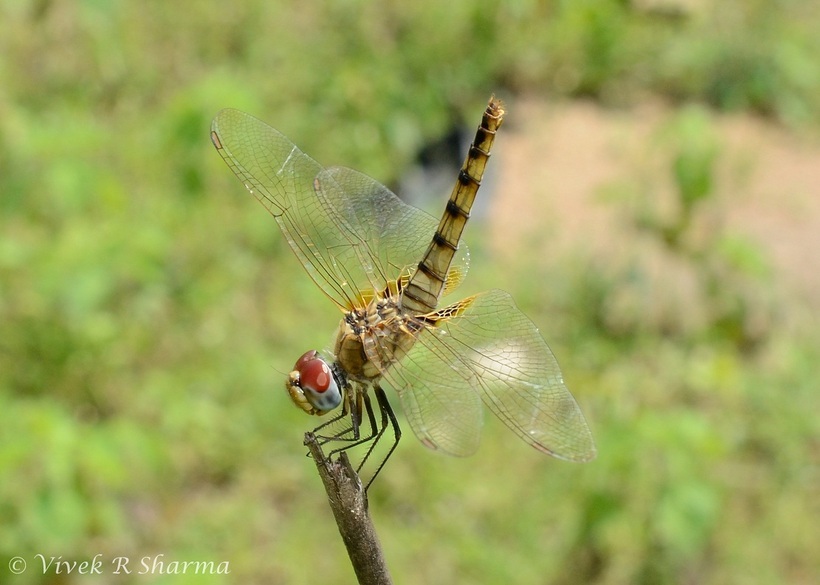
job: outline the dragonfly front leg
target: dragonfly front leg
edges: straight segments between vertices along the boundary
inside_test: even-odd
[[[350,442],[331,451],[330,455],[336,454],[354,447],[371,441],[380,434],[380,429],[377,423],[374,411],[371,403],[370,398],[365,389],[361,388],[356,388],[355,394],[356,398],[350,413],[351,424],[354,432],[352,437],[339,439]],[[369,428],[369,432],[366,436],[362,436],[361,432],[363,420],[363,413],[366,413]]]
[[[363,402],[359,392],[349,387],[343,400],[341,412],[317,427],[313,431],[321,446],[333,441],[343,441],[352,443],[342,449],[348,448],[359,443],[361,436],[361,425],[363,418]],[[333,432],[333,427],[341,421],[347,425],[340,430]],[[374,417],[370,416],[372,422]]]

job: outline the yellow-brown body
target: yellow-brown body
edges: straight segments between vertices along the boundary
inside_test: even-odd
[[[396,296],[381,297],[376,295],[364,309],[356,309],[346,314],[339,324],[334,350],[336,361],[349,378],[362,381],[376,380],[385,369],[397,361],[402,359],[415,343],[418,333],[425,325],[424,320],[416,317],[400,313]]]

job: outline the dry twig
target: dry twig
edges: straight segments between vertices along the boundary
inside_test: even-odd
[[[368,513],[367,497],[360,480],[344,452],[335,460],[326,458],[314,434],[309,432],[305,434],[305,442],[316,465],[324,486],[339,530],[360,585],[388,585],[392,583],[375,529]]]

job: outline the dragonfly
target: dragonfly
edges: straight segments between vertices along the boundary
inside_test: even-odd
[[[388,428],[393,430],[394,441],[365,488],[369,487],[399,443],[401,429],[386,393],[397,395],[412,431],[424,446],[455,456],[468,456],[478,449],[485,407],[519,437],[539,451],[563,460],[585,462],[597,454],[587,422],[567,387],[555,357],[532,321],[519,310],[510,295],[502,290],[491,290],[439,307],[440,298],[454,292],[467,274],[470,253],[461,238],[490,156],[491,146],[506,114],[503,102],[491,97],[440,220],[403,202],[390,190],[365,174],[343,167],[322,167],[277,130],[249,114],[231,108],[220,111],[212,122],[211,141],[234,174],[275,219],[285,239],[308,275],[343,314],[329,350],[310,350],[299,357],[284,384],[293,403],[307,414],[321,416],[336,411],[336,415],[313,431],[325,441],[343,441],[337,452],[358,444],[371,444],[358,468],[358,472]],[[343,431],[321,434],[341,421],[345,421]]]

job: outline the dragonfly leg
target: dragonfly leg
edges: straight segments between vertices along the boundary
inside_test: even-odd
[[[359,392],[355,410],[357,415],[351,417],[355,419],[353,423],[356,427],[356,432],[355,436],[349,439],[343,439],[351,442],[331,451],[329,455],[333,455],[351,448],[371,441],[380,434],[380,430],[377,424],[374,411],[369,397],[366,392]],[[365,436],[361,436],[360,430],[362,427],[362,410],[366,411],[370,432]]]
[[[314,429],[313,432],[317,438],[321,446],[332,441],[350,441],[354,442],[358,441],[360,437],[361,413],[361,405],[350,405],[345,401],[342,411],[337,415],[326,421]],[[328,435],[321,432],[325,429],[331,429],[333,425],[343,420],[349,422],[349,426],[345,427],[341,430]]]
[[[380,414],[380,420],[377,419],[371,400],[367,392],[356,392],[357,396],[351,399],[351,403],[346,402],[341,413],[316,428],[314,432],[321,445],[334,441],[345,442],[342,446],[336,448],[328,453],[328,458],[362,444],[370,443],[364,456],[356,469],[359,474],[373,452],[375,448],[389,427],[393,429],[394,440],[387,453],[378,465],[375,472],[369,479],[365,487],[366,492],[396,448],[401,437],[401,430],[395,415],[384,391],[379,385],[373,387]],[[329,435],[323,435],[318,432],[346,418],[350,423],[343,431]],[[365,425],[365,418],[370,431],[365,433],[361,432]]]
[[[359,466],[357,472],[360,470],[373,451],[375,447],[387,429],[388,419],[394,433],[394,441],[387,453],[379,464],[375,472],[365,486],[365,493],[369,488],[375,479],[397,447],[401,437],[401,430],[396,417],[384,391],[379,385],[375,385],[374,390],[382,417],[380,428],[378,433]]]
[[[366,398],[369,416],[371,416],[371,428],[374,430],[368,440],[372,440],[367,451],[357,467],[357,473],[359,473],[363,467],[381,438],[385,431],[387,426],[387,417],[382,407],[377,394],[377,402],[379,406],[381,417],[380,425],[376,423],[375,415],[370,402],[369,397]],[[375,392],[378,386],[374,387]]]

